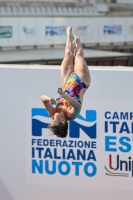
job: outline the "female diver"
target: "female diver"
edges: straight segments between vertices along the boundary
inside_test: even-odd
[[[55,100],[45,95],[41,95],[41,99],[45,107],[49,114],[52,118],[52,122],[50,124],[49,129],[56,135],[63,138],[67,136],[68,122],[66,121],[75,119],[80,112],[83,101],[83,98],[84,94],[89,86],[91,81],[90,73],[87,64],[84,59],[84,55],[81,44],[80,39],[76,36],[72,34],[72,28],[71,26],[67,28],[67,39],[65,51],[65,55],[61,65],[61,76],[62,88],[57,88],[57,93],[61,96]],[[74,52],[73,41],[74,41],[76,45],[76,50],[75,55],[74,57]],[[53,106],[55,103],[55,107]]]

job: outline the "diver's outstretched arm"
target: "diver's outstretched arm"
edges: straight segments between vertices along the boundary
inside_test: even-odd
[[[42,95],[41,97],[41,101],[42,101],[44,106],[48,112],[51,117],[54,115],[54,107],[52,105],[54,101],[54,99],[45,95]]]

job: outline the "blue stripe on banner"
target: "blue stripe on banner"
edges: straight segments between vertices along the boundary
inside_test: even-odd
[[[37,116],[37,115],[42,116],[49,117],[50,118],[49,114],[47,113],[46,109],[40,108],[33,108],[32,111],[32,117]]]
[[[94,110],[87,110],[86,113],[86,119],[84,118],[79,114],[78,114],[77,118],[85,121],[92,122],[96,121],[96,111]]]

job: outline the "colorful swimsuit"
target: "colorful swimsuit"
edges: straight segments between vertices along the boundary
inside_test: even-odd
[[[81,103],[80,100],[80,90],[83,88],[88,88],[89,86],[82,82],[81,78],[79,78],[77,74],[74,72],[72,72],[67,79],[63,87],[63,90],[65,94],[66,95],[71,97],[80,103]],[[71,105],[61,96],[60,97],[56,99],[56,105],[57,105],[61,103],[65,104],[67,107]]]

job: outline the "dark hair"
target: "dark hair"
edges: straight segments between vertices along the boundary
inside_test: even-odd
[[[65,138],[67,135],[68,126],[68,122],[66,121],[64,125],[62,122],[60,122],[57,124],[52,125],[52,127],[50,124],[49,128],[51,132],[52,131],[54,134],[55,135],[62,138]]]

